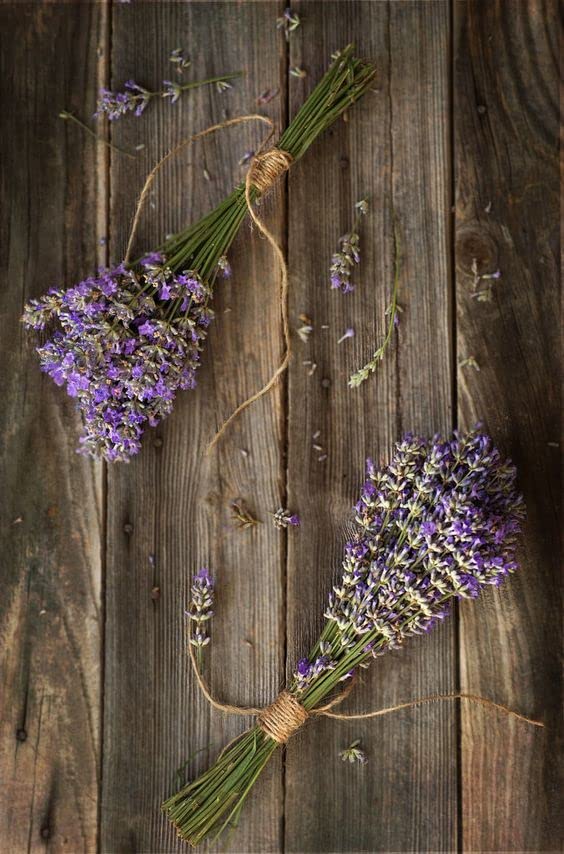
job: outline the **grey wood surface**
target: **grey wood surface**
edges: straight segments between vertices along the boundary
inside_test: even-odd
[[[558,553],[560,489],[558,452],[560,439],[558,253],[559,249],[557,5],[549,1],[515,3],[511,15],[506,15],[503,4],[458,4],[454,58],[454,124],[455,128],[457,345],[461,361],[472,354],[481,370],[459,367],[458,410],[461,425],[481,420],[517,464],[529,516],[522,550],[522,570],[510,584],[488,596],[480,609],[461,606],[460,659],[462,685],[522,707],[546,720],[547,730],[541,737],[531,730],[462,706],[462,839],[465,850],[552,850],[558,848],[554,820],[562,796],[558,781],[561,696],[559,692],[559,557]],[[473,259],[477,260],[478,274],[499,271],[502,277],[494,281],[491,302],[477,302],[473,296]]]
[[[3,113],[2,192],[1,384],[2,388],[1,425],[3,459],[1,485],[2,538],[0,770],[0,849],[6,852],[53,850],[96,850],[100,783],[101,651],[103,628],[101,545],[103,536],[102,467],[74,454],[78,425],[73,404],[39,373],[33,343],[19,322],[24,302],[62,281],[73,282],[98,261],[97,228],[108,188],[98,177],[103,155],[56,115],[62,108],[92,113],[102,70],[95,46],[104,37],[104,8],[37,4],[2,5],[0,9],[2,40],[1,100]]]
[[[195,776],[248,722],[209,710],[188,670],[184,613],[192,572],[207,564],[217,579],[218,597],[206,672],[216,694],[230,702],[261,705],[271,701],[315,637],[350,525],[367,455],[385,462],[394,441],[408,429],[430,433],[481,420],[518,465],[529,511],[522,570],[502,591],[491,591],[429,636],[376,661],[345,707],[357,712],[460,686],[547,720],[544,733],[468,705],[437,704],[362,723],[319,721],[303,729],[263,775],[228,840],[208,848],[236,852],[559,851],[558,732],[558,337],[557,8],[555,0],[391,0],[295,0],[301,23],[287,45],[275,25],[284,2],[10,2],[0,3],[2,40],[2,267],[2,535],[0,774],[0,851],[171,852],[185,850],[160,812],[160,801],[175,789],[179,765]],[[18,325],[23,303],[56,283],[73,284],[102,263],[122,259],[138,192],[152,164],[183,137],[221,119],[257,110],[257,95],[269,88],[279,93],[259,110],[284,127],[325,70],[331,53],[351,40],[378,65],[376,88],[318,142],[260,208],[288,255],[292,330],[308,315],[314,328],[307,344],[294,333],[291,369],[275,391],[245,412],[210,457],[203,450],[225,416],[270,375],[282,352],[275,263],[266,242],[245,224],[230,256],[234,276],[217,287],[212,325],[196,390],[180,395],[172,416],[146,435],[141,455],[128,465],[101,466],[74,454],[80,428],[70,400],[38,371],[33,339]],[[136,242],[141,251],[207,211],[245,174],[238,160],[261,140],[262,128],[248,125],[198,143],[168,165],[154,184]],[[167,56],[180,46],[193,58],[188,78],[242,69],[246,75],[225,95],[204,88],[110,125],[90,122],[99,85],[119,87],[131,76],[150,87],[175,74]],[[327,268],[338,237],[350,227],[353,204],[364,195],[370,199],[353,295],[330,291]],[[358,390],[347,389],[347,378],[381,343],[393,278],[395,228],[401,246],[400,327],[380,370]],[[136,153],[135,161],[108,149],[56,115],[63,107],[73,111],[115,144]],[[262,521],[251,532],[234,529],[229,506],[239,499]],[[268,516],[281,505],[301,514],[301,529],[278,532]],[[370,759],[364,767],[343,765],[337,752],[359,737]],[[472,297],[475,266],[479,274],[500,271],[487,304]],[[305,80],[289,75],[295,65],[308,71]],[[336,343],[349,326],[356,336]]]

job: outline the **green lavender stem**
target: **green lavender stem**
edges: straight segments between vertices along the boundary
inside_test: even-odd
[[[289,153],[294,161],[303,155],[318,136],[332,124],[343,112],[366,92],[374,78],[375,70],[371,64],[354,57],[352,44],[340,53],[329,70],[308,98],[278,142],[278,147]],[[175,271],[194,269],[205,280],[212,283],[216,273],[219,258],[226,254],[246,215],[245,185],[242,181],[217,207],[198,222],[168,239],[160,248],[167,259],[168,265]],[[254,187],[251,193],[252,202],[258,198],[258,192]]]

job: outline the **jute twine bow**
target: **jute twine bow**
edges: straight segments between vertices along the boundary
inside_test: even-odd
[[[167,161],[197,140],[220,130],[246,122],[258,121],[269,126],[270,132],[261,144],[250,164],[245,181],[245,199],[250,218],[269,243],[277,259],[280,270],[280,286],[279,295],[284,351],[280,364],[262,388],[243,401],[223,423],[208,446],[208,454],[222,436],[231,422],[246,408],[265,394],[274,386],[287,367],[290,359],[291,345],[288,311],[288,272],[284,255],[274,236],[259,218],[253,208],[252,197],[253,187],[262,197],[289,168],[294,159],[288,152],[275,147],[264,151],[274,132],[274,124],[270,118],[257,114],[251,114],[230,119],[211,126],[183,140],[166,154],[153,168],[148,175],[138,199],[128,240],[124,261],[129,264],[130,257],[140,218],[149,190],[157,174]]]
[[[348,714],[331,711],[333,707],[344,701],[348,696],[354,684],[352,680],[342,692],[326,704],[309,711],[305,709],[296,697],[286,690],[282,691],[269,706],[261,708],[236,706],[222,702],[213,697],[199,669],[195,656],[193,646],[189,644],[190,659],[198,685],[203,695],[213,708],[228,714],[246,716],[255,716],[257,724],[268,736],[281,745],[286,743],[310,718],[323,716],[338,720],[358,720],[378,717],[429,703],[448,700],[465,700],[479,704],[492,711],[503,714],[535,727],[544,728],[544,723],[517,712],[504,705],[472,693],[460,692],[432,695],[365,713]]]

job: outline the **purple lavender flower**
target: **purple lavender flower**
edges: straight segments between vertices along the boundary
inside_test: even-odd
[[[210,290],[192,270],[177,275],[165,266],[165,261],[158,252],[145,257],[137,269],[126,269],[123,264],[112,270],[104,270],[66,290],[53,289],[43,298],[28,302],[22,319],[27,328],[52,330],[46,342],[37,348],[42,369],[75,400],[83,418],[84,432],[80,439],[79,451],[111,461],[127,460],[140,449],[142,435],[147,426],[154,426],[170,413],[178,390],[193,388],[201,350],[212,314],[207,305]]]
[[[132,80],[128,80],[124,85],[123,91],[114,91],[104,88],[100,88],[95,115],[96,119],[105,114],[112,122],[130,113],[140,116],[154,97],[169,98],[171,103],[176,103],[183,93],[201,86],[215,84],[219,91],[223,91],[232,87],[228,81],[239,76],[239,73],[229,73],[199,81],[193,81],[184,83],[168,80],[163,80],[163,88],[158,91],[150,91]],[[174,51],[169,60],[176,63],[177,71],[181,72],[190,62],[179,52]]]
[[[222,255],[218,261],[218,268],[221,272],[223,278],[230,278],[232,275],[232,269],[230,265],[226,255]]]
[[[297,514],[293,514],[283,508],[279,508],[276,513],[272,514],[273,522],[275,526],[282,529],[290,527],[298,527],[300,524],[300,519]]]
[[[207,568],[202,568],[194,575],[191,587],[191,595],[189,609],[185,612],[192,622],[192,627],[190,643],[200,650],[210,642],[208,630],[208,624],[213,615],[214,583]]]
[[[120,92],[113,92],[105,88],[100,88],[95,117],[99,117],[106,114],[109,120],[114,121],[132,111],[135,116],[140,116],[147,106],[154,94],[138,84],[133,80],[128,80],[124,85],[124,90]]]
[[[346,545],[342,579],[330,595],[326,618],[336,626],[339,646],[352,649],[365,635],[372,655],[378,655],[399,644],[410,635],[428,631],[449,612],[449,600],[456,598],[476,598],[484,585],[499,585],[515,568],[515,542],[524,514],[523,500],[515,488],[515,469],[508,461],[504,461],[490,439],[476,429],[465,436],[456,432],[450,442],[437,436],[431,441],[408,436],[397,445],[393,459],[388,467],[378,472],[369,461],[367,468],[367,480],[355,509],[360,530],[356,539]]]
[[[306,658],[302,659],[298,662],[296,671],[294,675],[296,691],[300,693],[304,692],[312,683],[316,679],[324,673],[326,673],[334,669],[336,665],[336,661],[331,658],[331,644],[321,641],[319,645],[319,655],[316,655],[313,662]]]

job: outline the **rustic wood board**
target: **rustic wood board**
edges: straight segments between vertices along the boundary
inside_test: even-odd
[[[291,40],[291,63],[308,69],[313,82],[291,84],[291,110],[295,110],[333,51],[354,40],[361,55],[373,57],[378,67],[377,89],[351,110],[347,122],[340,122],[289,175],[289,247],[293,326],[302,311],[312,318],[314,330],[307,345],[296,343],[289,388],[289,505],[303,516],[303,530],[290,538],[288,570],[288,669],[306,652],[319,629],[327,595],[340,562],[368,456],[385,459],[401,431],[448,429],[451,423],[450,214],[448,103],[449,10],[441,3],[350,3],[302,3],[303,27]],[[457,820],[456,708],[438,706],[366,723],[316,722],[289,744],[286,767],[286,846],[288,851],[392,851],[452,849],[456,846]],[[428,693],[454,690],[456,683],[455,626],[451,621],[433,635],[377,662],[345,708],[350,711],[378,708]],[[328,266],[339,236],[349,230],[355,201],[368,194],[372,208],[362,225],[362,260],[355,293],[347,296],[329,289]],[[394,260],[394,218],[403,253],[400,300],[403,310],[399,335],[378,372],[356,391],[347,388],[347,377],[370,357],[384,333],[385,311],[390,300]],[[359,737],[370,759],[366,767],[344,766],[337,752]],[[356,337],[337,344],[346,327],[354,327]],[[321,444],[329,457],[322,463],[312,444]],[[318,364],[313,377],[302,359]]]
[[[101,466],[74,454],[80,429],[71,400],[38,370],[37,336],[26,333],[19,321],[24,303],[58,283],[71,284],[95,267],[105,208],[104,155],[89,138],[57,116],[61,109],[92,112],[103,61],[96,51],[105,34],[105,8],[19,3],[0,7],[0,26],[3,43],[0,83],[3,109],[2,251],[1,336],[3,354],[0,364],[3,398],[0,416],[4,459],[1,478],[3,547],[2,551],[0,765],[0,849],[5,852],[54,851],[92,852],[97,845],[100,742],[101,642],[103,630],[101,591],[101,544],[103,532]]]
[[[214,690],[228,701],[248,705],[267,704],[277,693],[283,678],[284,627],[283,614],[284,543],[267,514],[279,508],[284,483],[280,453],[282,430],[281,389],[251,408],[208,458],[203,452],[223,419],[270,376],[281,355],[276,265],[266,243],[245,226],[232,256],[233,280],[217,285],[216,317],[207,342],[197,390],[180,396],[173,416],[147,438],[142,455],[128,466],[112,467],[108,475],[107,597],[103,800],[101,838],[103,851],[167,851],[184,849],[158,807],[177,787],[175,771],[193,754],[203,749],[185,768],[190,775],[203,770],[216,753],[250,722],[211,712],[194,684],[187,661],[184,608],[188,605],[190,578],[200,565],[209,565],[220,589],[208,675]],[[125,120],[113,127],[112,139],[123,148],[146,145],[139,163],[112,158],[111,183],[112,258],[121,258],[134,203],[150,164],[179,140],[226,117],[256,111],[256,98],[264,88],[282,88],[267,110],[280,126],[285,108],[284,84],[279,81],[283,48],[275,28],[276,11],[271,3],[213,4],[213,19],[206,4],[149,4],[114,7],[112,22],[112,84],[121,85],[135,67],[139,81],[154,86],[174,73],[167,57],[176,46],[185,47],[192,59],[191,77],[241,70],[246,74],[224,95],[212,89],[197,90],[174,105],[159,103],[139,121]],[[167,233],[199,217],[223,198],[245,174],[238,162],[246,149],[256,148],[265,131],[259,126],[228,130],[179,156],[157,181],[137,242],[141,251],[153,247]],[[248,805],[245,820],[229,840],[234,851],[278,851],[282,845],[282,781],[279,759],[269,770]],[[263,522],[256,530],[240,532],[232,525],[230,504],[240,498]],[[268,223],[282,236],[284,201],[280,194],[269,201]],[[251,33],[262,33],[261,44],[251,42]],[[152,587],[159,587],[159,600],[151,599]]]
[[[5,548],[1,741],[0,848],[10,851],[184,852],[158,806],[176,786],[176,768],[195,775],[248,723],[209,710],[186,666],[184,616],[191,573],[207,563],[217,578],[219,593],[207,674],[217,695],[238,704],[262,704],[272,699],[316,635],[331,580],[339,565],[367,455],[384,460],[403,430],[430,432],[481,419],[518,464],[529,509],[524,570],[505,590],[491,593],[434,634],[376,662],[345,707],[355,712],[462,686],[546,719],[553,726],[544,734],[469,706],[435,705],[356,725],[327,721],[309,725],[272,764],[247,802],[240,827],[214,849],[238,852],[469,851],[559,851],[557,802],[556,539],[557,472],[557,86],[554,0],[527,0],[519,4],[438,0],[295,0],[302,23],[287,45],[274,26],[284,2],[177,2],[2,4],[4,137],[6,174],[2,211],[6,283],[2,298],[4,407],[1,416],[8,461],[3,470]],[[281,355],[276,268],[268,248],[246,225],[231,255],[233,278],[217,287],[216,312],[196,391],[183,394],[169,419],[147,435],[142,454],[130,464],[103,468],[74,455],[79,428],[71,403],[38,370],[32,341],[17,325],[23,302],[58,281],[72,282],[123,253],[137,195],[150,166],[180,139],[220,119],[257,110],[256,96],[268,87],[280,92],[262,111],[284,126],[324,71],[331,52],[350,41],[377,62],[375,90],[313,148],[262,208],[289,255],[292,329],[308,313],[315,328],[307,345],[294,336],[290,373],[273,394],[248,409],[209,458],[202,451],[221,421],[268,377]],[[262,128],[248,126],[211,138],[171,162],[154,185],[136,243],[141,251],[209,209],[244,175],[238,159],[261,140]],[[137,155],[135,162],[105,148],[55,117],[63,106],[90,117],[99,84],[119,86],[131,76],[152,86],[175,74],[167,55],[184,46],[193,60],[188,76],[243,69],[247,75],[224,95],[205,89],[98,130]],[[362,225],[362,259],[354,295],[331,292],[326,271],[337,239],[350,225],[353,203],[368,194],[372,210]],[[395,220],[401,247],[401,328],[378,374],[357,391],[347,389],[348,374],[365,362],[381,339],[393,275]],[[473,257],[480,272],[502,271],[490,304],[471,298]],[[230,502],[240,499],[263,521],[253,532],[236,532],[230,520]],[[268,514],[283,504],[300,513],[303,528],[285,534],[273,528]],[[337,752],[359,736],[370,758],[363,768],[342,765]],[[295,65],[307,69],[304,81],[288,74]],[[474,355],[481,371],[459,363]],[[348,326],[356,336],[336,344]]]
[[[557,3],[549,1],[512,4],[510,16],[500,3],[457,3],[454,93],[456,201],[457,347],[461,362],[473,355],[479,368],[459,367],[459,419],[464,426],[481,419],[517,465],[528,511],[522,571],[506,586],[484,597],[479,609],[465,604],[461,610],[461,664],[462,686],[546,720],[546,734],[463,705],[462,712],[462,845],[468,851],[553,851],[561,848],[556,817],[558,808],[559,653],[561,646],[559,611],[558,513],[560,497],[558,453],[560,408],[559,395],[558,217],[559,213]],[[473,296],[473,259],[477,259],[478,274],[501,271],[501,279],[494,280],[492,302],[477,302]]]

